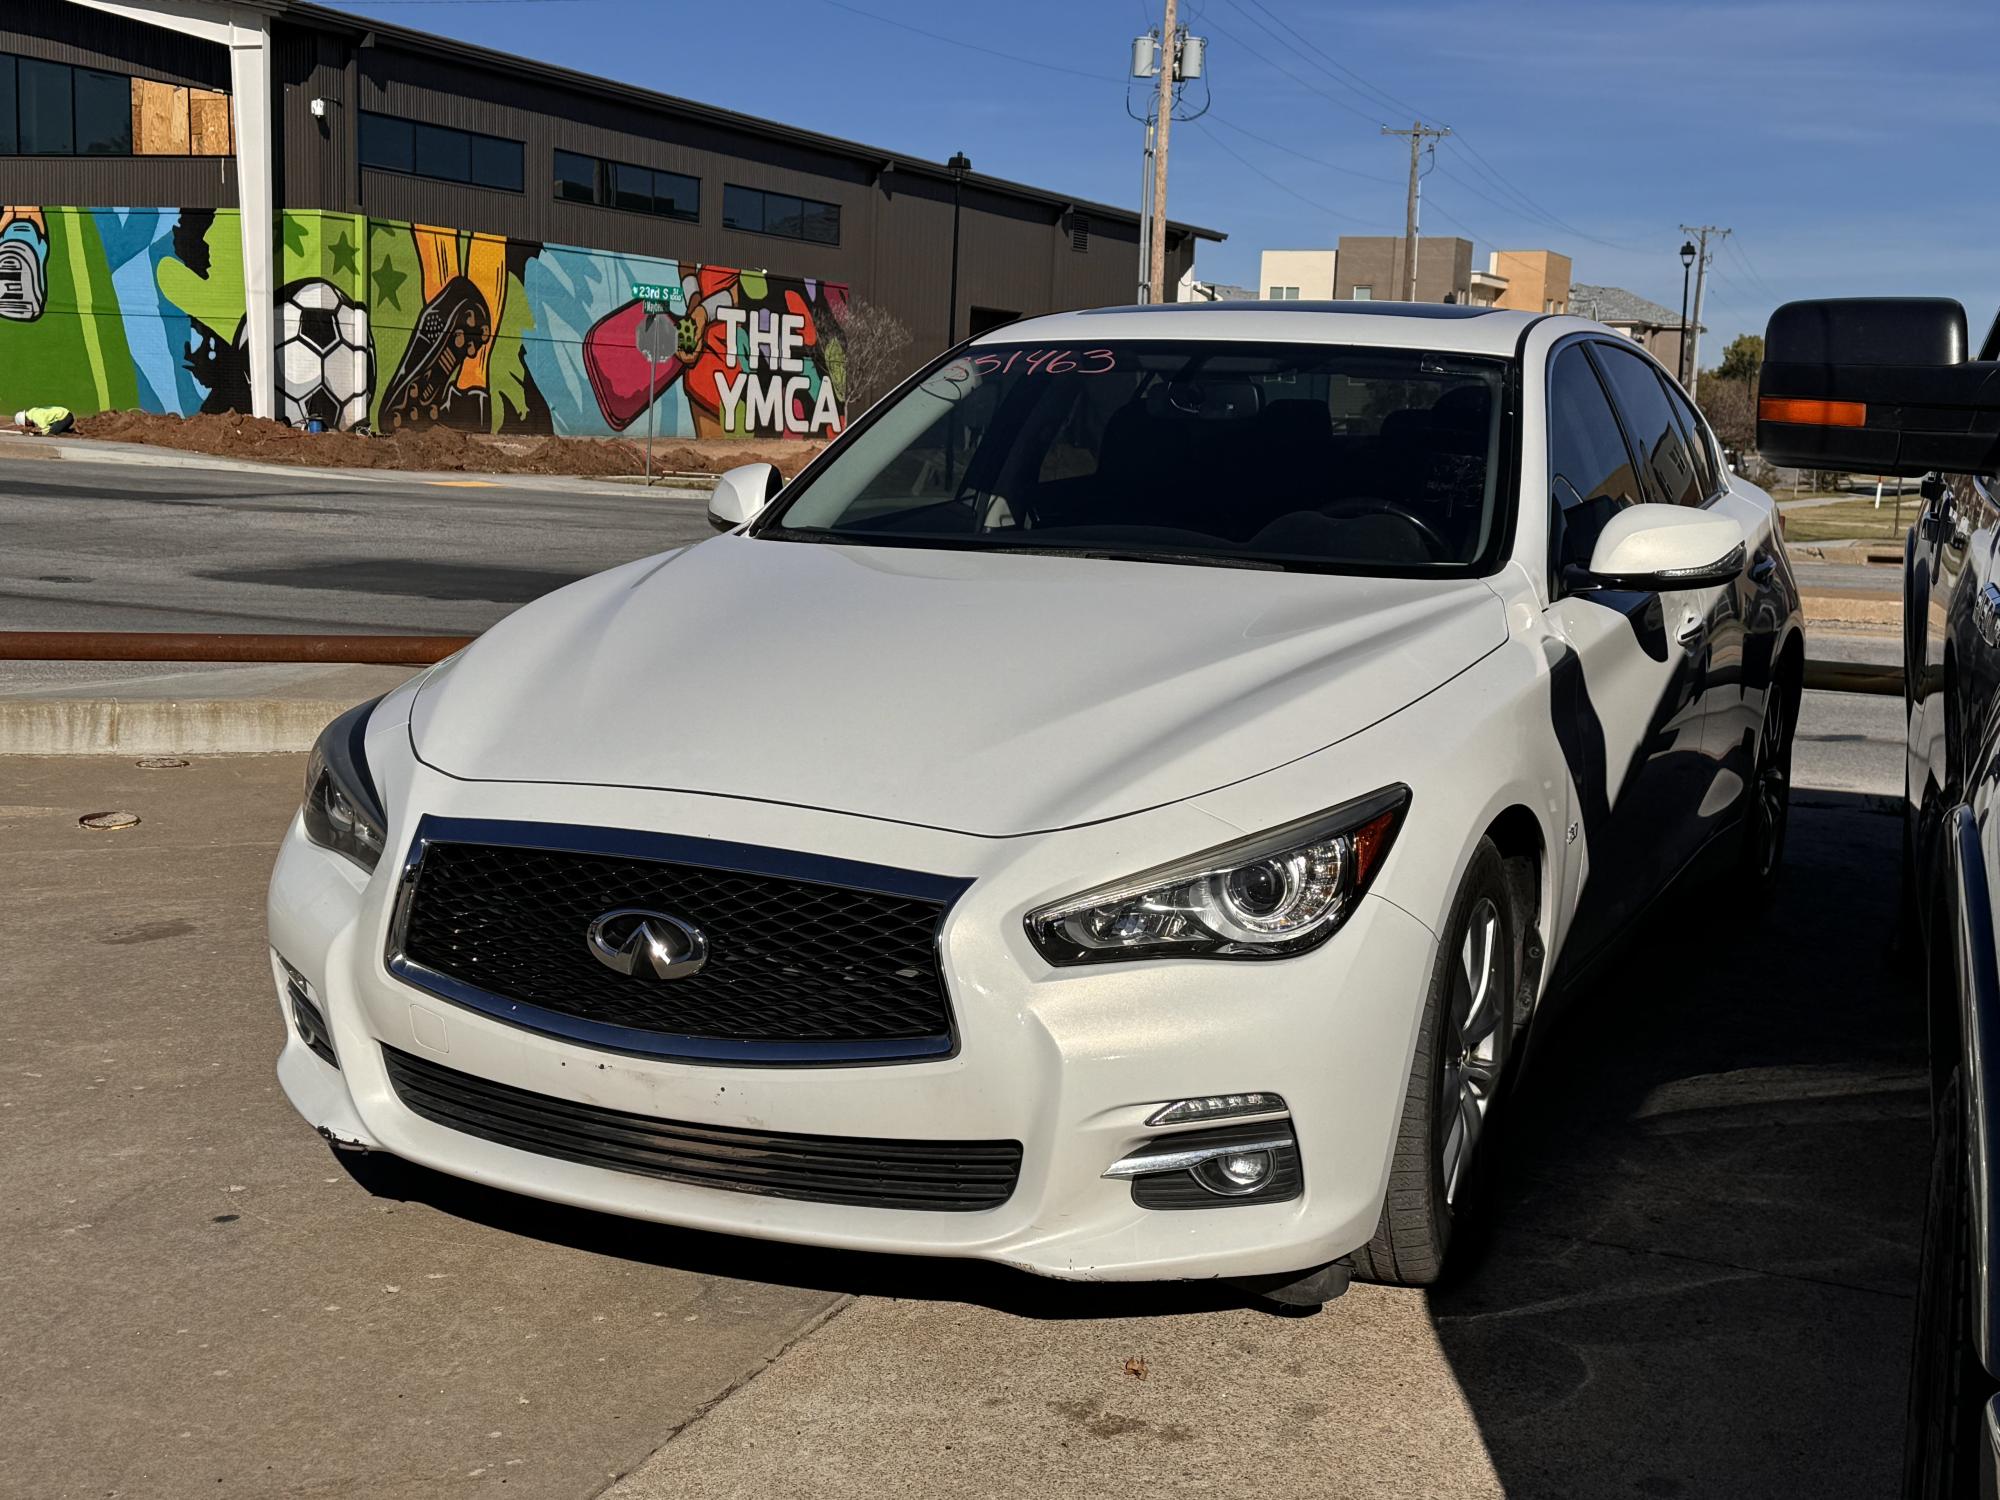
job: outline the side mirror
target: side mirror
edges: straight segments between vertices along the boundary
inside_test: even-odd
[[[1777,308],[1769,322],[1759,388],[1757,435],[1759,452],[1770,463],[1791,467],[1912,477],[1932,471],[1990,473],[2000,455],[2000,362],[1969,360],[1965,309],[1954,300],[1930,298],[1872,298],[1792,302]]]
[[[1587,576],[1577,581],[1587,586],[1650,592],[1718,586],[1732,582],[1742,570],[1747,539],[1741,525],[1733,518],[1704,510],[1644,502],[1621,509],[1605,526],[1594,544]]]
[[[716,531],[732,530],[755,517],[777,493],[783,483],[778,471],[768,463],[757,462],[738,466],[719,475],[708,503],[708,520]]]

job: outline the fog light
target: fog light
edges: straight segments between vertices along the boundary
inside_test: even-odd
[[[1194,1176],[1208,1191],[1227,1196],[1245,1195],[1257,1192],[1267,1183],[1273,1171],[1273,1158],[1268,1149],[1227,1154],[1212,1158],[1194,1168]]]
[[[1286,1112],[1286,1104],[1280,1095],[1267,1092],[1249,1092],[1183,1099],[1162,1106],[1149,1117],[1146,1123],[1154,1127],[1186,1124],[1226,1118]]]

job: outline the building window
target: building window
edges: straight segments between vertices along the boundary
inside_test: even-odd
[[[765,234],[836,246],[840,237],[840,206],[781,193],[753,189],[725,183],[723,216],[725,228]]]
[[[1358,284],[1352,288],[1351,300],[1364,301],[1373,301],[1373,285]]]
[[[0,155],[91,156],[214,156],[230,154],[229,96],[220,92],[165,84],[78,66],[0,53]]]
[[[22,58],[19,62],[19,137],[22,154],[74,155],[72,69],[67,65]]]
[[[560,149],[555,151],[554,194],[559,199],[690,221],[699,219],[700,179],[691,176],[605,160]]]
[[[1273,285],[1268,288],[1268,294],[1266,300],[1299,300],[1301,288],[1294,286],[1281,286]]]
[[[360,112],[360,161],[364,167],[501,191],[522,192],[524,180],[524,146],[518,141],[365,111]]]

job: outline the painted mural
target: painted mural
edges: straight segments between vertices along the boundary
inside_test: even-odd
[[[606,435],[654,430],[663,437],[822,437],[845,425],[845,286],[332,213],[285,212],[278,226],[275,320],[281,415],[292,424],[391,432],[441,423],[474,431]],[[240,228],[235,210],[0,208],[0,409],[57,402],[81,413],[130,408],[182,414],[249,409]],[[672,350],[649,364],[636,339],[649,309],[669,321]],[[635,283],[668,287],[668,299],[650,309],[630,297]]]

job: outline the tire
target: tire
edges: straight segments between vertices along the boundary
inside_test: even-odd
[[[1768,906],[1775,897],[1782,864],[1789,818],[1789,795],[1795,719],[1789,687],[1782,679],[1774,679],[1767,692],[1763,721],[1759,729],[1737,870],[1737,882],[1746,901],[1757,907]]]
[[[1371,1241],[1348,1258],[1357,1278],[1387,1285],[1424,1286],[1439,1280],[1454,1242],[1464,1240],[1484,1203],[1479,1189],[1490,1165],[1491,1111],[1502,1090],[1515,1032],[1514,1013],[1521,958],[1521,919],[1512,902],[1503,861],[1491,840],[1481,838],[1451,907],[1431,978],[1405,1096],[1383,1211]],[[1466,1124],[1472,1126],[1469,1145],[1461,1137]]]
[[[1904,1500],[1952,1500],[1975,1493],[1984,1433],[1983,1408],[1997,1386],[1979,1362],[1972,1335],[1973,1297],[1971,1221],[1959,1074],[1951,1074],[1938,1108],[1924,1227],[1906,1410],[1903,1489]]]

